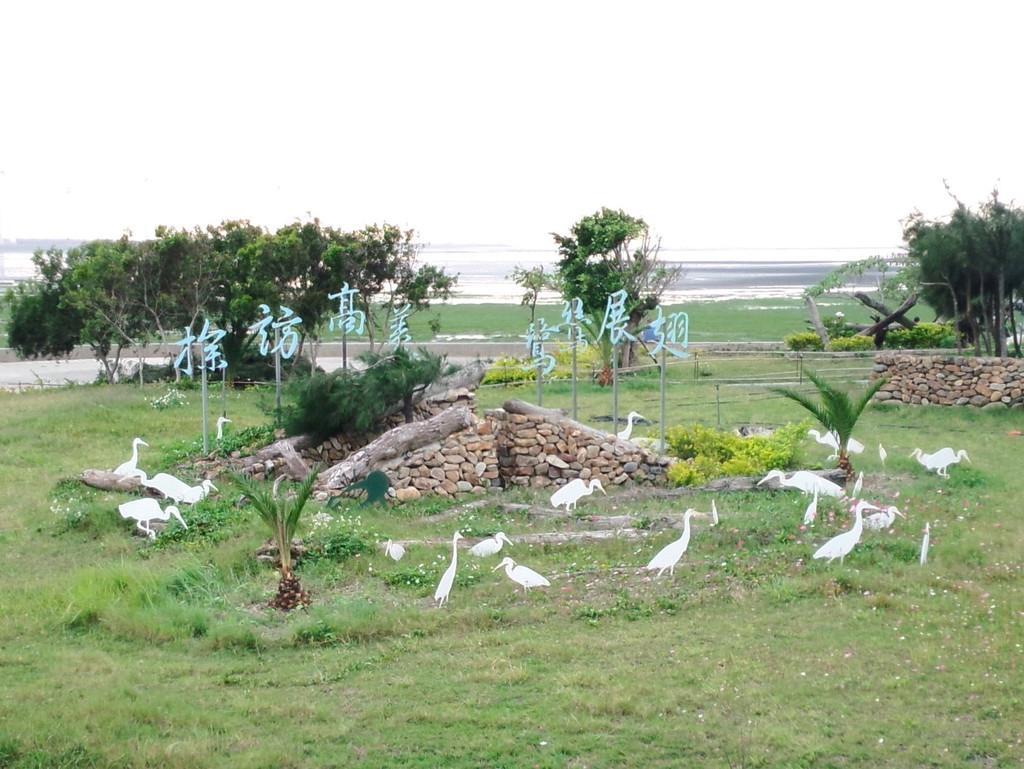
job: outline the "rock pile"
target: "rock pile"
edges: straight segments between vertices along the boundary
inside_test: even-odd
[[[876,355],[872,378],[886,377],[887,381],[875,396],[875,400],[882,402],[899,402],[918,405],[970,406],[985,408],[1024,408],[1024,360],[1005,358],[986,358],[955,356],[917,356],[888,353]]]

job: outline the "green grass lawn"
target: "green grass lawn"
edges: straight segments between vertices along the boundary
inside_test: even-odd
[[[85,468],[112,468],[128,457],[134,436],[146,438],[139,465],[156,473],[195,448],[201,418],[197,391],[179,408],[157,410],[150,404],[166,387],[87,387],[0,395],[0,488],[0,767],[680,767],[1005,767],[1023,761],[1021,671],[1024,662],[1021,523],[1015,456],[1020,449],[1021,412],[871,406],[855,434],[869,448],[853,462],[865,474],[864,495],[905,512],[889,532],[867,533],[843,564],[811,560],[815,548],[850,525],[847,504],[822,499],[814,528],[800,528],[807,500],[794,492],[707,494],[669,500],[611,490],[580,502],[579,518],[555,522],[505,510],[499,500],[547,506],[547,494],[521,489],[490,498],[478,507],[427,500],[401,507],[343,507],[314,523],[319,504],[308,506],[301,536],[333,543],[340,560],[304,560],[298,574],[314,598],[311,609],[284,616],[265,607],[276,587],[276,574],[253,557],[266,535],[226,481],[217,496],[183,512],[190,530],[170,529],[156,544],[137,538],[115,508],[126,496],[90,490],[74,480]],[[779,425],[806,418],[803,411],[771,390],[774,379],[799,387],[799,360],[732,356],[682,362],[669,379],[667,423]],[[451,556],[450,536],[458,528],[470,542],[501,529],[509,536],[586,527],[585,515],[636,515],[649,523],[647,538],[572,545],[515,545],[506,552],[549,578],[552,586],[522,593],[488,560],[460,551],[458,577],[446,607],[433,607],[432,591]],[[679,532],[658,522],[688,506],[709,510],[713,498],[722,517],[718,527],[694,519],[690,546],[671,577],[656,578],[641,567]],[[265,424],[270,394],[247,390],[229,397],[230,435]],[[652,377],[631,377],[619,385],[619,410],[659,417],[659,393]],[[972,462],[955,466],[948,481],[926,472],[908,454],[947,445],[966,449]],[[870,358],[802,361],[857,389],[870,371]],[[580,420],[594,425],[611,411],[611,392],[584,383],[578,390]],[[534,400],[535,386],[482,388],[478,407],[493,408],[511,397]],[[396,564],[379,547],[386,538],[437,541],[415,546]],[[545,387],[544,406],[570,407],[571,386],[559,382]],[[826,466],[827,451],[807,438],[806,466]],[[930,561],[917,563],[924,523],[932,528]],[[639,426],[634,434],[657,436],[658,424]],[[884,467],[876,449],[881,442],[889,451]]]

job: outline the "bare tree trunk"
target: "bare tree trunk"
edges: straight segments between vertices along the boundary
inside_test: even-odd
[[[852,296],[863,304],[885,316],[895,316],[896,314],[892,310],[882,303],[878,302],[862,292],[855,292]],[[908,329],[912,329],[917,325],[915,321],[908,319],[903,316],[898,317],[894,317],[893,321]]]
[[[810,317],[811,323],[814,329],[822,343],[824,349],[827,349],[829,345],[829,340],[827,332],[821,320],[819,312],[813,297],[809,294],[805,293],[804,298]]]
[[[908,297],[900,306],[897,310],[861,331],[860,334],[866,336],[873,336],[881,330],[895,322],[900,322],[900,319],[917,303],[918,295],[915,293]]]

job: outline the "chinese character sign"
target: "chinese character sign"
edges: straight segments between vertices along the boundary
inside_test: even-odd
[[[354,302],[355,295],[359,293],[358,289],[351,289],[346,281],[340,292],[328,295],[329,299],[339,299],[339,313],[329,320],[329,329],[333,331],[336,327],[346,333],[363,334],[366,320],[365,312],[355,309]]]
[[[185,329],[186,337],[175,344],[182,347],[174,363],[174,368],[189,377],[193,375],[192,345],[197,343],[201,347],[203,356],[199,366],[200,370],[210,371],[226,369],[227,363],[221,352],[220,343],[227,332],[217,329],[211,331],[209,320],[205,320],[201,333],[197,336],[193,335],[191,327]]]
[[[587,341],[582,335],[583,324],[591,322],[583,314],[582,299],[574,298],[564,303],[562,315],[563,323],[559,326],[565,329],[570,341],[570,349],[574,349],[578,352],[585,352],[589,345]]]
[[[650,325],[656,344],[650,354],[655,355],[663,350],[677,357],[688,357],[688,353],[682,351],[688,347],[688,314],[684,312],[677,312],[665,317],[661,306],[657,305],[657,316]]]
[[[628,295],[625,290],[620,290],[608,296],[606,308],[598,338],[604,335],[607,329],[609,339],[612,345],[619,345],[624,337],[630,340],[635,340],[635,336],[628,333],[625,329],[629,319],[625,304]]]
[[[389,325],[389,336],[388,343],[395,349],[412,340],[408,331],[407,320],[412,310],[411,304],[407,304],[397,310]]]
[[[286,307],[281,307],[282,316],[278,319],[274,318],[268,305],[260,304],[260,309],[264,316],[254,329],[259,337],[259,349],[261,355],[275,354],[280,351],[282,357],[286,359],[293,355],[299,342],[299,335],[294,327],[302,323],[302,319],[294,314],[292,310]],[[281,331],[276,341],[272,343],[267,330]]]
[[[555,366],[556,362],[554,356],[544,351],[544,342],[548,340],[552,331],[558,331],[558,326],[549,327],[543,318],[542,318],[528,325],[526,337],[529,353],[532,359],[532,365],[523,366],[523,370],[540,369],[542,374],[547,375]]]

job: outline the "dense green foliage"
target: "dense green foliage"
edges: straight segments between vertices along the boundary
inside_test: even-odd
[[[829,350],[833,352],[845,352],[864,351],[875,350],[875,345],[872,338],[860,335],[853,336],[842,336],[830,339]]]
[[[158,228],[153,240],[90,241],[68,251],[37,252],[33,258],[41,277],[38,282],[9,291],[6,298],[11,307],[10,345],[25,357],[67,354],[75,344],[89,344],[112,382],[123,350],[144,342],[178,343],[187,327],[197,337],[206,324],[225,333],[219,344],[230,377],[264,378],[240,369],[250,350],[271,345],[274,331],[263,329],[268,339],[261,339],[255,327],[269,317],[282,333],[297,333],[299,352],[307,338],[318,340],[326,329],[351,325],[351,335],[363,335],[376,347],[400,312],[413,313],[449,298],[458,278],[433,265],[418,265],[413,233],[391,225],[373,226],[346,233],[312,219],[269,232],[246,221],[228,221],[202,229]],[[302,318],[299,326],[286,325],[286,317]]]
[[[800,332],[786,335],[783,340],[784,344],[790,349],[794,351],[801,351],[810,350],[819,351],[823,350],[823,344],[818,334],[811,332]]]
[[[955,333],[950,323],[944,324],[922,322],[915,325],[913,329],[896,329],[887,333],[884,343],[884,348],[895,349],[928,349],[951,348],[956,347]]]
[[[668,469],[668,479],[677,485],[688,486],[701,485],[718,477],[761,475],[772,469],[790,469],[799,458],[800,446],[806,430],[806,424],[798,423],[784,426],[767,435],[742,436],[697,424],[689,426],[675,426],[665,432],[670,455],[680,459]]]

